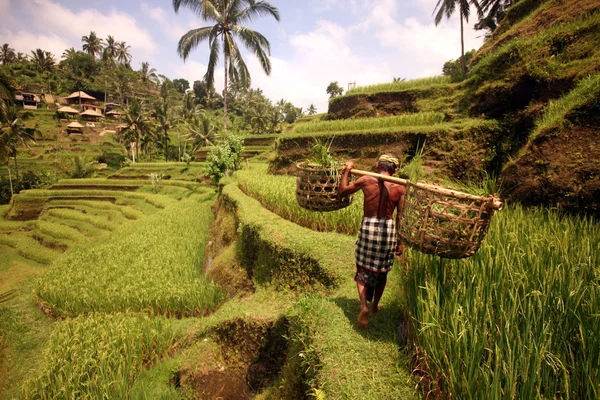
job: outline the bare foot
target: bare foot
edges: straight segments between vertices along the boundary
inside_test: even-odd
[[[363,328],[368,328],[369,324],[368,319],[369,311],[367,310],[362,310],[359,314],[358,316],[358,320],[357,321],[360,327],[361,326]]]
[[[378,305],[377,307],[373,307],[373,305],[372,305],[370,310],[370,314],[373,315],[377,314],[382,309],[381,306]]]

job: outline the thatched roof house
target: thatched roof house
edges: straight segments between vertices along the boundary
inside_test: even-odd
[[[84,103],[88,104],[93,103],[97,101],[97,99],[82,91],[76,91],[71,94],[66,98],[68,103],[71,104],[80,104]]]
[[[67,125],[67,133],[83,133],[82,129],[85,127],[77,121],[73,121]]]
[[[66,106],[64,106],[60,108],[56,111],[58,112],[72,115],[79,114],[79,111],[73,108]]]
[[[79,114],[85,119],[97,120],[99,118],[103,117],[104,116],[100,113],[96,111],[89,109]]]

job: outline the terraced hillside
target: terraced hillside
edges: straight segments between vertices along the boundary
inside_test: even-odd
[[[577,0],[565,2],[557,0],[523,0],[511,8],[499,28],[475,55],[467,79],[459,83],[451,83],[447,78],[428,78],[356,88],[330,101],[328,114],[323,118],[334,121],[308,123],[297,127],[291,138],[281,138],[278,142],[278,153],[271,165],[272,172],[291,172],[293,163],[308,156],[306,149],[313,137],[333,139],[331,148],[342,157],[355,158],[359,166],[369,167],[379,151],[394,151],[409,160],[424,145],[424,165],[431,173],[430,180],[449,178],[465,181],[480,180],[486,173],[499,178],[503,196],[528,205],[558,206],[568,212],[599,216],[600,164],[595,155],[599,140],[597,135],[600,68],[600,5],[595,0]]]

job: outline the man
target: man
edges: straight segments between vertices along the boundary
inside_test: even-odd
[[[369,314],[376,314],[379,310],[379,303],[387,281],[387,274],[393,266],[394,256],[402,253],[403,247],[397,239],[396,226],[393,215],[397,209],[397,222],[401,216],[406,192],[406,188],[401,185],[383,181],[371,176],[363,176],[354,182],[348,183],[350,170],[354,168],[354,161],[348,161],[340,183],[339,195],[346,195],[362,190],[364,195],[364,201],[363,218],[356,246],[356,263],[357,271],[354,279],[357,284],[360,300],[360,312],[358,316],[358,324],[362,327],[368,327],[368,320]],[[388,154],[383,154],[376,164],[377,172],[382,175],[392,176],[397,170],[399,165],[398,160],[395,156]],[[367,303],[369,290],[374,298],[369,309]]]

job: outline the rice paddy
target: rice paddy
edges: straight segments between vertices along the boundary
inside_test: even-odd
[[[421,78],[409,80],[403,80],[394,82],[365,86],[360,86],[350,90],[345,95],[347,96],[361,94],[367,94],[398,91],[431,87],[435,85],[445,85],[450,84],[450,77],[446,76],[435,76],[431,77]]]

